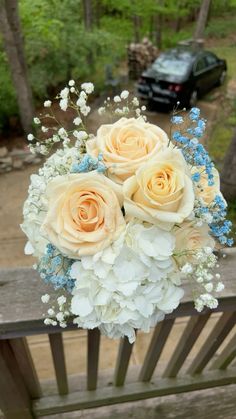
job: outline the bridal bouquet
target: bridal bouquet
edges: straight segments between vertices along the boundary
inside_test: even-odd
[[[181,283],[189,282],[192,288],[196,310],[201,311],[204,307],[215,308],[217,304],[216,296],[224,287],[219,274],[215,272],[218,257],[213,253],[216,241],[222,245],[232,245],[232,239],[227,238],[232,224],[226,220],[226,203],[220,191],[219,174],[204,147],[198,140],[204,135],[206,121],[202,119],[198,108],[193,108],[188,112],[174,110],[171,120],[169,137],[162,129],[148,122],[136,97],[132,97],[126,90],[112,99],[108,98],[97,112],[112,122],[99,125],[96,135],[90,135],[84,122],[91,109],[88,105],[88,98],[94,89],[93,83],[83,83],[79,89],[72,79],[57,97],[60,108],[71,116],[71,129],[67,130],[60,124],[54,113],[55,106],[48,99],[44,104],[46,113],[34,119],[35,126],[44,134],[41,140],[32,134],[28,134],[29,146],[32,152],[50,156],[37,174],[32,175],[28,198],[24,204],[22,229],[29,239],[24,252],[39,258],[35,268],[46,283],[50,283],[59,292],[54,302],[48,294],[42,295],[42,301],[51,305],[44,321],[46,325],[59,325],[65,328],[69,317],[80,327],[90,329],[97,327],[109,337],[127,336],[130,342],[135,341],[135,329],[147,331],[177,307],[184,293]],[[44,120],[49,121],[49,126],[45,126]]]

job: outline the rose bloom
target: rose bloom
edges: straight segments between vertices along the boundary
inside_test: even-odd
[[[197,226],[195,222],[191,221],[192,222],[185,222],[178,226],[174,229],[173,233],[176,239],[176,243],[174,253],[177,254],[176,260],[179,265],[183,265],[186,263],[199,263],[196,257],[196,253],[205,247],[209,247],[214,248],[215,243],[213,238],[209,234],[209,226],[205,223],[201,226]]]
[[[200,172],[200,178],[199,182],[197,182],[195,190],[196,192],[196,196],[202,198],[205,204],[209,205],[214,199],[217,195],[223,196],[222,195],[220,191],[220,181],[219,174],[216,168],[213,168],[212,170],[214,185],[210,186],[208,184],[208,178],[207,173],[203,172],[203,168],[201,167],[195,167],[192,171],[192,173]]]
[[[120,187],[105,176],[96,172],[88,172],[90,173],[72,174],[57,177],[48,184],[46,191],[46,196],[48,199],[48,210],[42,228],[42,232],[46,235],[47,239],[59,249],[61,253],[71,258],[77,259],[85,255],[93,255],[110,245],[110,243],[117,239],[122,231],[125,229],[125,223],[121,208],[123,199]]]
[[[113,124],[103,125],[98,129],[96,138],[87,141],[87,151],[90,155],[97,156],[100,151],[102,153],[104,162],[108,170],[108,176],[118,183],[123,183],[124,180],[133,175],[138,168],[145,162],[151,159],[155,156],[162,150],[166,148],[169,140],[167,134],[160,128],[152,124],[144,122],[142,119],[129,118],[122,118]]]
[[[144,165],[137,171],[135,175],[125,181],[123,187],[125,201],[124,202],[125,212],[128,217],[135,217],[141,220],[155,224],[164,229],[169,230],[176,223],[181,223],[189,216],[193,209],[194,203],[194,199],[193,184],[188,173],[188,167],[180,151],[176,149],[168,149],[159,153],[155,159],[150,161]]]

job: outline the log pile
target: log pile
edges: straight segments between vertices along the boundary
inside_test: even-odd
[[[145,69],[157,58],[158,54],[158,48],[154,46],[148,38],[144,38],[141,43],[131,43],[128,47],[128,60],[129,78],[134,80],[138,78]]]

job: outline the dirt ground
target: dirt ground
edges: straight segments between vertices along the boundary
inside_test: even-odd
[[[24,247],[26,239],[19,226],[22,220],[22,209],[23,203],[27,196],[27,192],[31,174],[37,172],[38,166],[30,166],[21,171],[14,171],[0,175],[0,262],[0,268],[5,267],[30,266],[33,262],[33,258],[24,255]],[[198,104],[202,112],[202,116],[208,120],[210,127],[216,116],[217,110],[217,100],[210,103],[202,100]],[[170,114],[157,112],[148,112],[147,115],[150,122],[158,125],[169,133],[169,124]],[[95,131],[98,121],[97,112],[95,111],[91,114],[90,121],[90,127],[91,131]]]

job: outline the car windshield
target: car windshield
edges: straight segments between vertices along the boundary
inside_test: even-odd
[[[174,57],[161,56],[154,62],[153,67],[153,69],[158,72],[164,74],[166,74],[176,76],[183,76],[187,72],[190,65],[189,61],[186,61],[182,59],[178,59]]]

